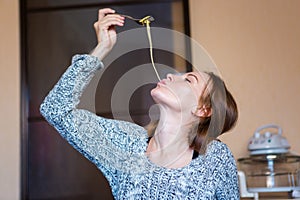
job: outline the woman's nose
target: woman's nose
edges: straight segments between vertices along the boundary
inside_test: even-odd
[[[174,75],[170,73],[169,72],[166,76],[167,79],[171,81],[174,79]]]

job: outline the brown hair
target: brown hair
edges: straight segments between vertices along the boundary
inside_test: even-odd
[[[205,117],[201,117],[198,125],[191,131],[190,138],[190,147],[201,154],[205,153],[206,149],[208,143],[215,139],[220,135],[228,131],[233,128],[237,120],[238,116],[238,112],[236,102],[224,83],[221,78],[212,73],[207,73],[210,77],[202,94],[199,100],[199,105],[210,109],[211,115]]]
[[[194,126],[190,132],[189,137],[190,147],[199,153],[204,154],[206,150],[208,143],[215,139],[220,135],[228,131],[233,128],[237,120],[238,116],[238,112],[236,103],[233,97],[226,87],[224,83],[221,78],[212,73],[206,73],[209,75],[209,79],[203,92],[199,100],[199,105],[200,107],[204,106],[208,109],[210,109],[211,115],[204,117],[200,117],[199,123]],[[158,123],[157,121],[151,123],[147,126],[148,132],[149,137],[152,137],[154,133]]]

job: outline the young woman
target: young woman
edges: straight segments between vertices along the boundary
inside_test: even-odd
[[[228,147],[223,143],[216,139],[221,134],[231,129],[237,120],[237,109],[235,101],[220,78],[211,73],[197,72],[191,72],[179,76],[170,74],[164,79],[151,91],[151,95],[160,108],[160,119],[154,130],[148,134],[146,130],[138,125],[128,122],[102,118],[90,112],[76,108],[79,102],[79,98],[96,71],[103,68],[102,60],[110,51],[116,42],[116,35],[115,26],[123,26],[125,18],[117,14],[113,10],[108,8],[99,10],[98,20],[94,25],[98,40],[98,44],[90,55],[74,55],[71,65],[45,99],[40,108],[41,113],[50,124],[54,126],[63,137],[76,149],[97,166],[106,177],[110,185],[115,199],[224,199],[239,199],[239,194],[237,172],[235,161]]]

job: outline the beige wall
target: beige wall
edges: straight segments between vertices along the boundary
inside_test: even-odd
[[[293,151],[300,153],[300,119],[299,115],[300,111],[300,95],[299,91],[300,83],[300,14],[299,10],[300,6],[300,1],[296,0],[226,0],[190,0],[191,32],[192,37],[198,41],[210,54],[219,68],[227,85],[232,92],[236,99],[239,107],[240,117],[237,126],[231,133],[221,137],[230,147],[237,158],[242,157],[247,155],[247,142],[256,128],[262,125],[270,123],[274,123],[279,125],[283,128],[284,134],[290,143]]]
[[[0,0],[0,23],[1,27],[0,29],[1,33],[0,42],[0,89],[1,93],[0,102],[0,128],[1,126],[0,138],[0,199],[7,200],[14,200],[19,199],[19,195],[20,169],[19,171],[20,159],[20,106],[19,100],[20,98],[20,67],[19,44],[19,15],[18,0]]]

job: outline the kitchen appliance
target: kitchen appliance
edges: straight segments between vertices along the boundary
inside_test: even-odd
[[[270,124],[258,128],[250,139],[248,144],[248,148],[250,155],[247,157],[238,159],[240,188],[241,192],[241,197],[253,197],[258,200],[258,193],[279,192],[286,192],[293,195],[299,195],[300,187],[300,156],[293,154],[289,152],[290,146],[286,138],[282,136],[282,128],[274,124]]]

